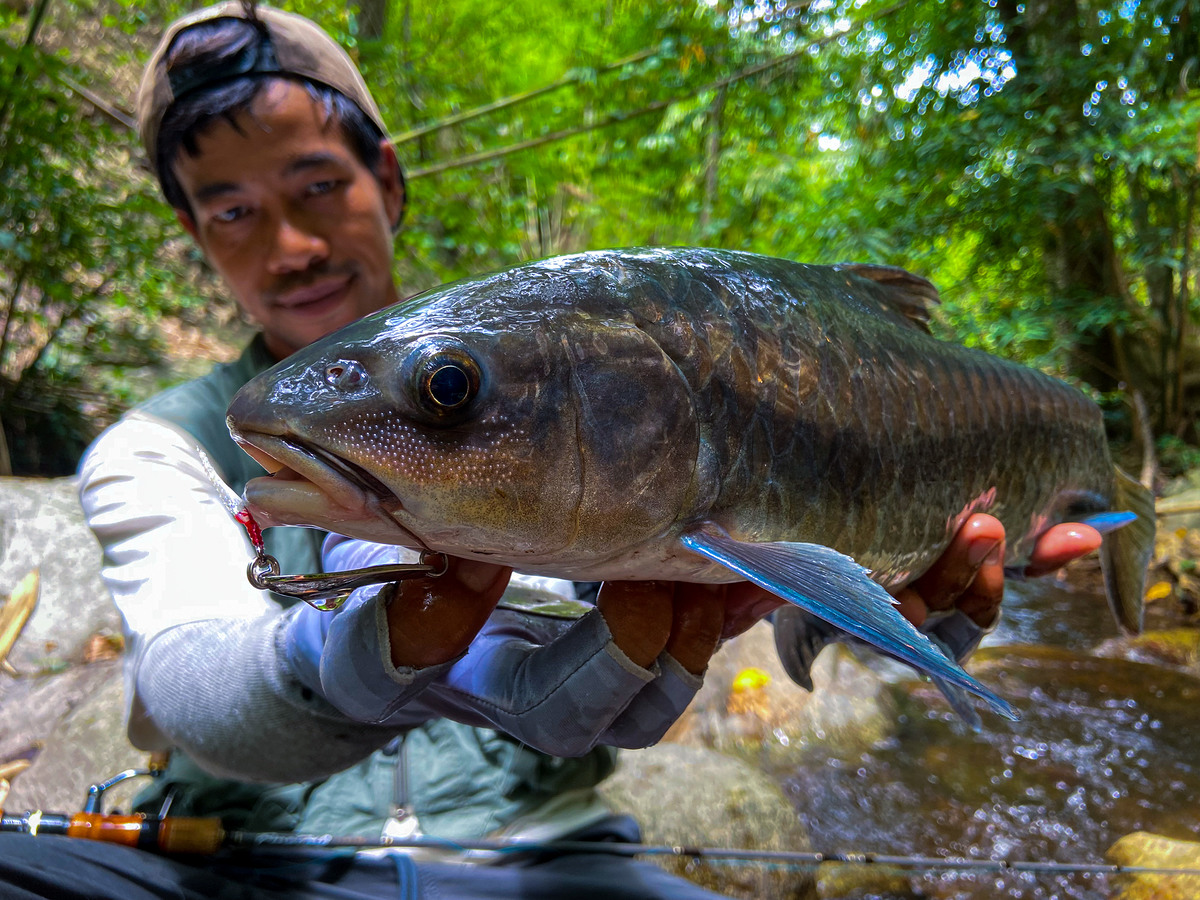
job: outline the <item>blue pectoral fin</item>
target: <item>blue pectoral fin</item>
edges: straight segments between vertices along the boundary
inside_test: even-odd
[[[1079,519],[1080,524],[1086,524],[1095,529],[1103,535],[1114,531],[1136,521],[1138,517],[1136,513],[1123,511],[1099,513]]]
[[[983,686],[943,653],[895,609],[895,600],[854,560],[830,548],[815,544],[777,542],[763,543],[740,542],[711,528],[683,536],[682,543],[690,550],[723,565],[752,582],[901,661],[945,683],[981,697],[995,712],[1015,720],[1017,712],[1006,702]],[[938,685],[955,705],[945,687]]]

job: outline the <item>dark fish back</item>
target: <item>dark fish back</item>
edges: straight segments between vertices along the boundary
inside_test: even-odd
[[[846,270],[717,251],[688,251],[657,263],[651,255],[621,261],[628,270],[627,306],[639,326],[654,337],[692,387],[704,437],[702,470],[719,481],[711,508],[694,510],[696,518],[711,518],[744,539],[814,541],[852,555],[888,584],[907,581],[933,562],[968,512],[982,508],[1001,518],[1010,536],[1010,561],[1019,562],[1029,554],[1031,539],[1051,520],[1104,508],[1111,497],[1112,469],[1098,408],[1076,389],[1033,370],[933,338],[921,329],[895,287]]]

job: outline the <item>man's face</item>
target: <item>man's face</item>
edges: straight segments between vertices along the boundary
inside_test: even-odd
[[[173,167],[194,214],[179,213],[179,219],[233,292],[242,309],[261,326],[270,352],[279,359],[348,323],[398,300],[392,276],[392,224],[400,214],[404,191],[395,175],[391,145],[385,144],[379,177],[361,164],[339,129],[303,86],[285,81],[273,82],[234,123],[218,119],[198,136],[196,157],[181,151]]]

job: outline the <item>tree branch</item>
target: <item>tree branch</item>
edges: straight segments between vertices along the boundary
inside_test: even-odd
[[[577,72],[547,85],[516,94],[470,110],[443,118],[403,133],[392,138],[392,143],[398,146],[412,141],[431,133],[448,128],[479,117],[517,105],[579,82],[583,76]],[[658,47],[646,49],[613,63],[601,67],[595,70],[598,75],[604,75],[649,57],[658,51]]]
[[[615,113],[597,122],[565,129],[533,139],[447,161],[405,174],[408,180],[475,165],[535,147],[644,116],[666,108],[672,104],[709,91],[722,91],[732,84],[796,61],[813,50],[844,37],[851,32],[847,30],[831,34],[811,42],[791,53],[749,66],[730,75],[707,83],[670,98],[658,101],[631,112]],[[908,2],[904,0],[872,17],[872,22],[885,18],[904,8]],[[408,140],[417,132],[411,132],[395,140],[400,141]],[[507,98],[502,104],[513,98]]]

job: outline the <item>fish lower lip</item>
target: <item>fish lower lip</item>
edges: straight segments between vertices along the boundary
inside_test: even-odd
[[[280,438],[280,443],[294,452],[314,459],[367,494],[382,500],[389,499],[399,501],[389,488],[364,469],[342,458],[321,449],[290,438]]]

